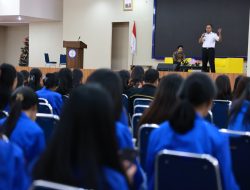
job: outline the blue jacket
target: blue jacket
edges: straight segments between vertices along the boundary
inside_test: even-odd
[[[244,120],[245,115],[249,108],[250,104],[250,102],[248,101],[243,101],[242,107],[241,107],[240,111],[239,111],[234,119],[230,121],[228,128],[228,129],[232,130],[243,131],[250,131],[250,122],[249,123],[245,123],[243,122]],[[248,120],[250,121],[250,119]]]
[[[20,147],[23,151],[25,160],[28,168],[29,174],[31,174],[33,166],[40,155],[45,148],[45,141],[44,134],[41,128],[24,113],[21,113],[21,114],[20,118],[19,118],[15,128],[12,133],[10,137],[10,141],[14,143]],[[6,119],[4,119],[0,121],[0,125],[4,123]]]
[[[63,100],[61,94],[58,93],[50,90],[44,87],[40,90],[36,92],[39,98],[43,98],[48,100],[49,104],[52,106],[53,110],[53,114],[60,115],[63,103]]]
[[[170,126],[169,122],[165,122],[160,125],[160,128],[155,129],[150,136],[148,149],[147,153],[146,170],[147,175],[148,179],[148,185],[149,189],[154,189],[154,177],[155,173],[154,169],[155,157],[159,151],[165,149],[203,154],[209,154],[218,159],[222,180],[223,190],[235,190],[239,189],[237,185],[232,171],[231,162],[231,157],[229,145],[229,141],[228,136],[223,134],[219,132],[217,128],[211,124],[205,121],[204,119],[197,115],[195,120],[193,129],[185,134],[179,134],[174,131]]]
[[[11,143],[8,143],[2,140],[0,140],[0,189],[3,190],[27,190],[29,186],[29,183],[25,166],[22,150],[17,146]]]
[[[134,149],[134,145],[133,145],[131,132],[129,130],[128,126],[126,126],[120,122],[116,122],[116,136],[118,144],[119,149]],[[136,159],[135,164],[137,167],[137,171],[134,177],[134,181],[135,189],[139,189],[143,188],[144,179],[144,175],[140,165],[138,161]]]
[[[103,172],[104,170],[104,174],[106,178],[110,190],[118,190],[116,189],[123,190],[127,190],[129,189],[128,186],[127,182],[124,176],[118,172],[112,169],[105,167],[104,166]]]

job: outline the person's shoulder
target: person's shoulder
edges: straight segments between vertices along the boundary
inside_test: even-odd
[[[115,170],[108,167],[104,167],[103,170],[104,174],[106,177],[107,181],[109,185],[109,188],[113,190],[118,189],[122,190],[126,190],[128,189],[128,185],[126,180],[124,176],[122,174]]]
[[[2,140],[0,140],[0,146],[1,154],[5,154],[7,156],[1,156],[3,160],[4,157],[9,160],[10,159],[22,159],[23,157],[23,153],[21,149],[21,148],[13,143],[9,142],[6,142]]]

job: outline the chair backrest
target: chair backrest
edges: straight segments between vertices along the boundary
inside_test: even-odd
[[[198,190],[222,190],[219,168],[218,160],[210,155],[204,154],[198,154],[183,152],[167,150],[163,150],[157,155],[155,163],[155,189],[162,190],[168,189],[175,190],[187,189]]]
[[[227,128],[228,126],[229,114],[229,110],[231,105],[231,101],[225,100],[214,100],[213,103],[212,109],[213,117],[213,121],[215,125],[221,129],[222,128]]]
[[[84,190],[83,188],[79,188],[70,186],[57,183],[47,181],[43,180],[35,180],[32,184],[31,188],[29,189],[32,190]]]
[[[36,117],[37,115],[36,121],[37,123],[42,129],[43,130],[46,142],[48,142],[51,138],[59,120],[59,117],[57,115],[49,114],[45,114],[37,113]]]
[[[135,138],[137,138],[138,132],[138,126],[137,126],[139,121],[142,116],[142,113],[135,113],[137,114],[133,114],[132,119],[132,124],[131,122],[132,126],[132,130],[133,136]]]
[[[128,113],[128,96],[126,94],[122,94],[122,104],[125,108]]]
[[[205,118],[205,120],[211,123],[213,123],[213,113],[210,111],[208,111],[208,114]]]
[[[144,169],[145,171],[146,161],[147,152],[148,146],[148,142],[151,132],[155,129],[159,127],[158,125],[154,124],[144,124],[146,125],[142,125],[139,130],[138,140],[139,152],[139,158],[142,169]]]
[[[134,108],[134,114],[138,113],[142,113],[147,109],[149,108],[149,105],[136,105]]]
[[[9,116],[8,112],[1,110],[0,111],[0,119],[1,119],[5,118]]]
[[[134,108],[136,105],[145,105],[149,106],[152,101],[151,99],[143,98],[136,98],[133,103]]]
[[[221,129],[220,132],[225,133],[230,135],[230,145],[232,160],[232,164],[235,177],[237,182],[240,187],[241,190],[249,190],[250,186],[250,136],[250,132],[233,131],[231,130]]]
[[[60,64],[66,64],[66,55],[64,54],[60,54]]]
[[[44,53],[45,61],[47,63],[51,62],[49,61],[49,57],[48,53]]]
[[[47,99],[43,98],[38,98],[39,103],[42,103],[49,104]]]
[[[53,110],[51,105],[46,103],[39,103],[38,108],[38,113],[53,114]]]

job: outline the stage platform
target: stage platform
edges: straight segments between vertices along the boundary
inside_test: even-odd
[[[191,72],[176,72],[164,71],[160,71],[160,77],[164,77],[163,76],[175,73],[180,75],[184,78],[185,78],[191,74],[193,73]],[[46,73],[57,72],[62,68],[43,67],[39,67],[39,68],[45,76]],[[235,80],[237,76],[241,75],[243,74],[236,74],[228,73],[230,74],[226,74],[230,79],[232,89],[233,89],[234,83]],[[82,69],[84,76],[84,82],[92,72],[96,70],[94,69]],[[31,67],[22,67],[18,66],[16,67],[17,71],[26,70],[30,71],[33,68]],[[216,79],[218,75],[221,75],[221,73],[206,73],[214,80]],[[225,74],[224,72],[223,74]]]

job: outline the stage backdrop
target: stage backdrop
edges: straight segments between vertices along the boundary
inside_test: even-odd
[[[205,25],[209,23],[213,24],[215,32],[220,26],[223,30],[223,41],[221,44],[217,44],[216,55],[218,57],[247,57],[249,21],[249,14],[250,0],[210,0],[206,1],[200,0],[155,0],[154,22],[153,39],[153,53],[152,51],[153,58],[161,58],[171,56],[176,47],[180,44],[184,45],[187,56],[192,57],[201,57],[201,46],[198,42],[198,38],[204,33]]]

